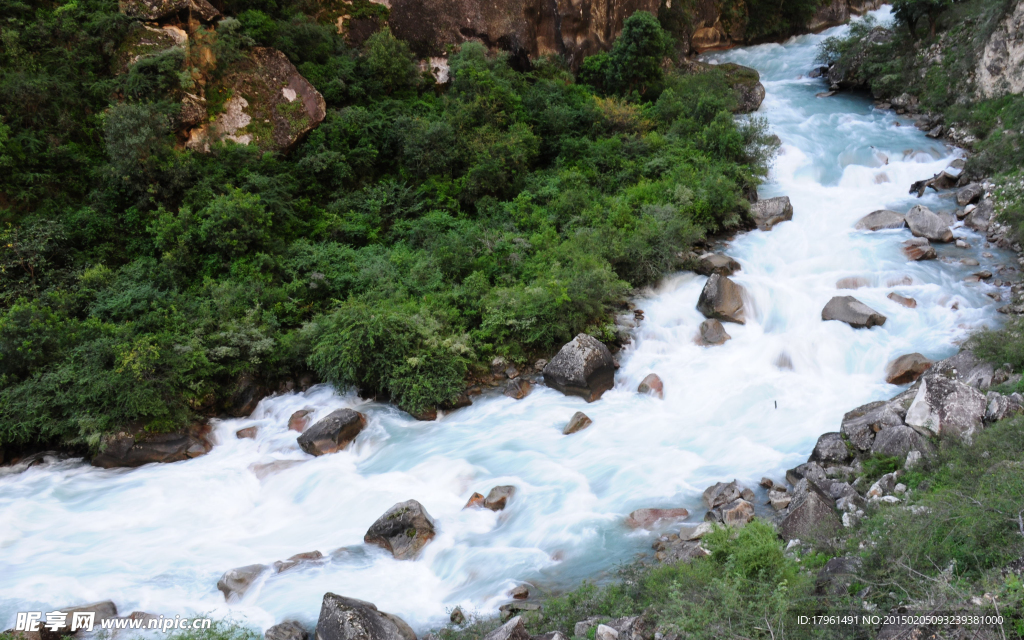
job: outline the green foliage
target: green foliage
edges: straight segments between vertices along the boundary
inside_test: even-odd
[[[929,25],[929,37],[935,37],[936,22],[940,13],[952,5],[952,0],[893,0],[893,15],[896,23],[907,28],[912,38],[917,38],[917,25],[922,18],[927,18]]]
[[[610,52],[597,54],[584,60],[581,71],[581,79],[606,94],[627,95],[634,93],[647,97],[650,89],[654,90],[649,99],[656,97],[658,86],[663,76],[662,63],[665,57],[670,55],[673,47],[672,41],[654,16],[644,11],[638,11],[625,20],[622,32],[614,43]]]
[[[820,0],[784,0],[777,2],[770,0],[750,0],[745,3],[746,7],[746,35],[750,40],[754,41],[785,37],[797,32],[805,27],[820,6],[825,3]]]
[[[175,48],[140,58],[125,69],[117,52],[132,28],[113,0],[81,0],[58,15],[12,8],[0,50],[0,211],[5,218],[0,256],[0,443],[94,447],[102,434],[129,424],[164,432],[227,409],[241,377],[269,386],[308,372],[420,413],[453,400],[463,391],[468,370],[498,354],[521,361],[547,354],[581,331],[614,341],[608,322],[630,290],[679,267],[679,256],[708,233],[735,227],[746,210],[744,197],[765,175],[771,150],[763,125],[734,123],[732,81],[721,71],[689,76],[660,68],[671,42],[649,14],[634,14],[610,54],[610,98],[575,80],[563,60],[543,60],[526,74],[474,42],[450,55],[451,85],[441,89],[420,74],[408,45],[384,29],[353,50],[312,3],[266,0],[229,0],[216,31],[196,30],[194,39],[214,48],[217,67]],[[174,131],[182,90],[198,91],[200,72],[213,80],[255,44],[277,47],[324,94],[327,117],[290,155],[266,153],[249,145],[217,144],[206,155],[176,148]],[[207,82],[204,95],[214,112],[230,97]]]

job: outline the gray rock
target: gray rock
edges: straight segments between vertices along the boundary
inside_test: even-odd
[[[993,221],[995,217],[994,203],[989,199],[983,199],[971,213],[967,215],[964,221],[965,225],[970,228],[980,232],[986,232]]]
[[[863,217],[856,223],[855,228],[861,230],[876,231],[886,229],[899,229],[905,227],[906,223],[904,215],[894,211],[884,209],[875,211]]]
[[[930,371],[927,377],[940,376],[955,379],[984,391],[992,385],[995,374],[995,368],[991,363],[981,360],[969,350],[964,349],[952,357],[936,362]]]
[[[806,480],[825,490],[831,486],[831,481],[827,476],[824,470],[818,463],[812,461],[799,465],[792,469],[787,470],[786,475],[786,480],[795,487],[799,484],[801,480]]]
[[[858,300],[851,296],[836,296],[831,299],[822,310],[821,316],[823,321],[830,321],[834,320],[844,322],[855,328],[867,328],[884,325],[886,317]]]
[[[800,501],[795,500],[790,506],[788,512],[779,525],[779,533],[786,540],[798,539],[805,540],[825,540],[833,537],[842,526],[840,519],[835,513],[833,501],[813,484],[807,483],[807,491]]]
[[[392,620],[377,610],[376,606],[371,603],[352,598],[348,598],[327,592],[324,597],[315,633],[316,640],[406,640],[401,631]]]
[[[719,523],[728,526],[742,526],[751,521],[755,515],[753,505],[745,499],[739,498],[728,503],[721,505],[709,510],[705,515],[705,521]]]
[[[618,631],[604,624],[599,624],[595,634],[595,640],[618,640],[619,636]]]
[[[1021,412],[1024,408],[1024,397],[1017,393],[1007,396],[994,392],[989,392],[986,397],[987,403],[985,418],[986,422],[993,422],[1001,420]]]
[[[380,611],[380,615],[390,621],[396,628],[403,639],[404,640],[417,640],[416,632],[402,619],[397,615],[386,612]]]
[[[709,319],[702,322],[699,329],[699,341],[702,345],[707,346],[721,345],[731,338],[720,321],[716,319]]]
[[[185,433],[149,434],[142,432],[124,431],[104,436],[101,440],[101,451],[90,462],[95,466],[103,468],[136,467],[151,463],[166,463],[183,461],[208,453],[210,445],[194,435]]]
[[[773,228],[777,224],[784,221],[792,220],[793,214],[793,209],[790,200],[788,196],[782,196],[757,201],[751,205],[751,214],[758,228],[763,231],[767,231]]]
[[[502,510],[507,506],[507,502],[512,499],[516,492],[516,487],[509,485],[493,487],[484,500],[484,506],[493,511],[498,511]]]
[[[576,412],[563,430],[563,434],[567,435],[575,433],[586,428],[592,424],[592,420],[587,415],[582,412]]]
[[[937,253],[926,238],[913,238],[903,243],[903,253],[909,259],[915,261],[931,260],[937,258]]]
[[[963,207],[969,204],[977,202],[984,194],[984,189],[979,183],[971,183],[959,189],[956,193],[956,200],[959,206]]]
[[[697,303],[697,308],[706,318],[741,324],[745,324],[745,313],[743,299],[743,288],[726,277],[714,274],[709,277],[703,288]]]
[[[935,375],[931,375],[922,379],[915,398],[906,415],[905,422],[908,426],[933,435],[969,439],[974,433],[982,428],[987,405],[985,396],[975,388],[957,380]]]
[[[397,560],[414,558],[419,552],[436,534],[434,521],[420,503],[414,500],[409,500],[393,506],[371,525],[364,537],[365,543],[379,546],[391,552]]]
[[[265,640],[308,640],[309,635],[306,629],[301,626],[297,621],[286,621],[268,628],[265,633]]]
[[[910,384],[916,380],[933,366],[934,362],[919,353],[912,353],[900,356],[889,363],[886,368],[886,380],[889,384],[900,385]]]
[[[818,440],[810,456],[810,460],[822,464],[842,464],[853,458],[847,446],[840,433],[836,432],[830,432],[821,435]]]
[[[526,630],[522,617],[517,615],[513,617],[500,627],[489,633],[485,636],[484,640],[529,640],[530,636]]]
[[[875,434],[884,429],[903,424],[903,420],[889,402],[881,401],[861,406],[845,414],[841,426],[840,433],[846,436],[850,443],[861,451],[867,451],[872,448]]]
[[[703,500],[705,504],[709,509],[713,509],[741,498],[743,490],[735,480],[728,483],[720,482],[705,489],[703,493]]]
[[[819,571],[815,581],[815,592],[820,595],[844,597],[848,595],[848,590],[861,570],[864,562],[858,557],[837,557],[829,560],[823,568]]]
[[[866,495],[869,499],[874,498],[880,498],[891,494],[895,488],[896,482],[896,478],[894,473],[886,473],[870,487]]]
[[[926,238],[931,242],[949,243],[953,241],[953,234],[945,220],[926,207],[917,204],[909,210],[905,217],[906,223],[914,236]]]
[[[281,573],[299,566],[306,563],[314,562],[323,558],[323,554],[318,551],[313,551],[296,554],[283,561],[275,561],[272,566],[276,573]]]
[[[912,428],[900,425],[888,428],[879,432],[875,438],[872,448],[873,454],[897,457],[904,460],[911,451],[917,451],[923,453],[928,453],[933,449],[926,438]]]
[[[607,626],[615,630],[618,634],[619,640],[652,640],[654,632],[654,625],[645,615],[616,618],[607,622]]]
[[[229,570],[218,580],[217,587],[224,595],[226,602],[237,602],[268,568],[265,564],[253,564]]]
[[[311,455],[318,456],[336,452],[343,449],[356,438],[366,425],[366,417],[362,414],[346,407],[333,412],[306,430],[298,437],[297,441],[301,449]]]
[[[604,344],[591,336],[581,333],[561,348],[557,355],[544,367],[544,378],[547,385],[565,394],[582,397],[589,402],[599,399],[603,393],[613,387],[615,366],[610,352]]]
[[[696,272],[702,275],[709,276],[716,273],[723,276],[729,276],[741,269],[740,265],[735,259],[723,254],[711,253],[707,253],[699,256]]]
[[[791,504],[792,496],[787,492],[783,490],[771,490],[768,495],[770,505],[777,511],[785,510]]]

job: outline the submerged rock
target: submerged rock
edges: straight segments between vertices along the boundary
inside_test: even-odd
[[[105,436],[101,440],[100,453],[93,457],[91,463],[95,466],[103,468],[136,467],[151,463],[164,463],[184,461],[207,453],[212,446],[194,434],[186,433],[151,434],[143,432],[123,431]]]
[[[743,288],[726,277],[714,273],[708,279],[703,288],[697,303],[697,308],[706,318],[741,324],[745,324],[745,313],[743,299]]]
[[[317,456],[336,452],[345,448],[349,443],[353,441],[366,426],[366,416],[347,407],[333,412],[309,428],[298,437],[297,441],[301,449],[310,455]]]
[[[887,383],[897,385],[909,384],[915,381],[923,374],[931,368],[934,362],[919,353],[912,353],[900,356],[889,363],[886,368],[886,379]]]
[[[294,431],[301,433],[305,430],[309,423],[312,412],[311,410],[304,409],[294,412],[289,418],[288,425],[288,429]]]
[[[638,386],[638,393],[654,395],[659,398],[663,398],[663,382],[657,374],[651,373],[644,378]]]
[[[565,394],[582,397],[589,402],[599,399],[603,393],[614,386],[614,362],[610,352],[604,344],[591,336],[581,333],[561,348],[557,355],[543,369],[545,384]]]
[[[903,242],[903,253],[909,259],[914,261],[931,260],[937,258],[937,253],[926,238],[914,238]]]
[[[587,415],[582,412],[576,412],[570,419],[568,423],[563,430],[563,434],[566,435],[572,434],[582,430],[588,427],[592,424],[592,420]]]
[[[887,294],[887,298],[905,307],[910,308],[916,308],[917,304],[915,299],[903,296],[894,292]]]
[[[493,511],[498,511],[502,510],[506,507],[507,503],[515,494],[516,487],[510,485],[498,486],[492,488],[482,503],[484,507]]]
[[[229,570],[218,580],[217,587],[224,595],[226,602],[234,602],[240,599],[268,568],[265,564],[253,564]]]
[[[684,508],[641,508],[630,513],[626,521],[629,526],[635,528],[648,528],[660,521],[665,520],[675,520],[689,518],[689,511]]]
[[[821,316],[823,321],[830,321],[834,320],[844,322],[855,328],[867,328],[883,325],[886,320],[885,316],[851,296],[836,296],[831,299],[822,310]]]
[[[414,558],[425,545],[436,536],[435,523],[423,506],[417,500],[409,500],[395,505],[382,515],[369,529],[363,538],[365,543],[379,546],[391,552],[395,558],[401,560]]]
[[[716,319],[708,319],[701,323],[699,330],[698,343],[704,346],[713,346],[723,344],[731,338],[720,321]]]
[[[780,222],[792,220],[793,214],[793,209],[790,200],[788,196],[781,196],[757,201],[751,205],[751,214],[758,228],[763,231],[767,231],[771,229]]]
[[[856,229],[875,231],[886,229],[899,229],[906,226],[906,221],[904,215],[894,211],[888,210],[877,210],[861,218],[855,225]]]

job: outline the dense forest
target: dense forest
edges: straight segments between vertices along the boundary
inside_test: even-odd
[[[586,59],[577,77],[558,57],[513,65],[509,57],[469,42],[449,56],[450,81],[441,86],[385,27],[353,47],[332,23],[307,15],[300,1],[230,0],[215,28],[199,29],[185,45],[125,60],[124,43],[138,23],[120,12],[116,0],[0,3],[0,216],[0,448],[48,445],[96,449],[103,434],[128,425],[169,432],[225,410],[248,385],[270,390],[309,372],[334,385],[389,399],[413,413],[454,400],[475,369],[499,355],[517,363],[548,354],[581,330],[612,340],[610,318],[629,292],[680,266],[681,256],[702,237],[741,225],[773,149],[761,120],[736,121],[736,99],[725,72],[710,67],[690,72],[672,63],[673,42],[650,13],[634,13],[611,50]],[[212,114],[217,110],[216,80],[234,62],[261,45],[280,49],[326,100],[326,119],[293,149],[275,152],[254,144],[213,143],[206,154],[185,148],[175,130],[183,93],[205,84]]]

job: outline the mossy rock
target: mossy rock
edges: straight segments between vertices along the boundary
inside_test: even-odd
[[[112,70],[115,75],[126,73],[133,64],[144,57],[157,54],[173,48],[183,46],[187,41],[187,34],[181,29],[173,26],[160,28],[135,23],[113,57]]]

